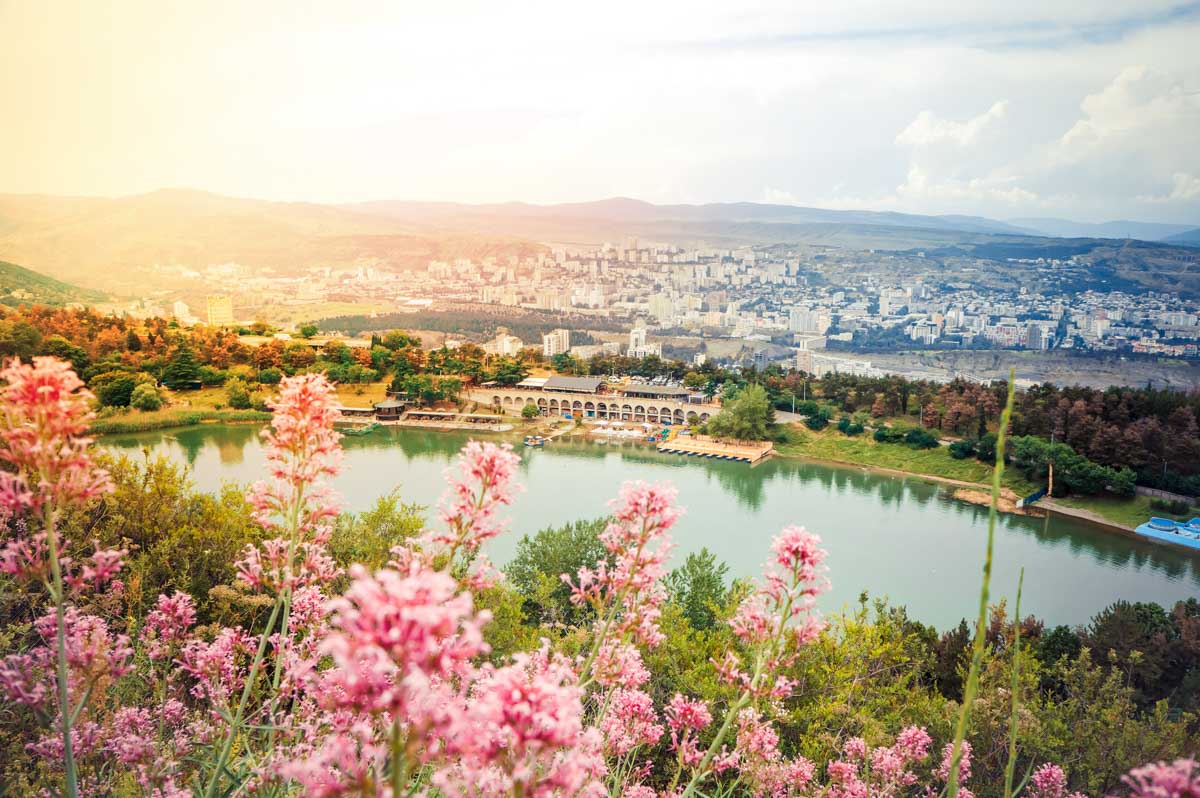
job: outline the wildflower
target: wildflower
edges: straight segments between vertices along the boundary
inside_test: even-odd
[[[448,547],[452,553],[460,549],[473,556],[485,542],[503,531],[503,525],[497,517],[499,508],[512,502],[518,489],[514,481],[519,459],[509,444],[482,443],[471,440],[463,449],[454,467],[447,469],[445,473],[449,488],[439,504],[439,514],[447,529],[446,533],[434,537],[434,541]]]
[[[1195,760],[1180,758],[1171,763],[1160,762],[1142,766],[1131,771],[1122,781],[1131,788],[1130,798],[1200,798],[1200,771]]]
[[[169,656],[173,650],[186,639],[189,630],[196,620],[194,601],[189,594],[176,592],[171,597],[161,593],[156,600],[155,607],[147,616],[142,633],[142,641],[145,646],[147,654],[152,660],[162,659]]]
[[[0,460],[14,467],[15,473],[0,470],[0,505],[14,512],[26,509],[40,512],[45,505],[62,506],[82,503],[112,490],[109,474],[96,465],[89,451],[91,440],[87,435],[89,425],[94,416],[88,404],[93,397],[68,363],[53,357],[35,357],[31,366],[12,358],[0,371],[0,377],[5,383],[0,424]]]
[[[324,375],[307,374],[286,378],[281,382],[279,395],[272,403],[273,414],[271,425],[263,433],[266,449],[267,468],[271,479],[257,482],[252,486],[249,497],[257,522],[269,529],[274,528],[280,519],[295,519],[298,532],[313,534],[317,537],[327,533],[329,520],[338,513],[338,503],[332,491],[318,483],[321,479],[334,476],[339,472],[342,452],[333,424],[338,416],[337,399],[332,385]]]
[[[651,697],[641,690],[616,688],[608,699],[609,705],[599,727],[604,734],[608,749],[617,756],[623,756],[641,745],[652,746],[662,737],[664,731],[658,720]]]
[[[459,591],[457,582],[446,573],[417,570],[406,574],[387,568],[372,576],[360,566],[353,566],[351,573],[354,580],[344,596],[330,603],[332,631],[322,646],[322,652],[332,657],[337,667],[329,676],[341,702],[372,712],[402,712],[416,699],[415,692],[431,678],[448,678],[465,669],[471,658],[487,650],[480,630],[489,617],[486,612],[474,613],[471,594]]]

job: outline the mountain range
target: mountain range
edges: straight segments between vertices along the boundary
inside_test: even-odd
[[[1054,219],[993,220],[984,217],[825,209],[741,202],[698,205],[658,205],[627,198],[555,205],[508,203],[475,205],[440,202],[379,201],[338,205],[238,198],[191,190],[171,189],[116,198],[0,195],[0,259],[20,264],[60,280],[116,294],[140,295],[151,289],[169,287],[170,269],[193,270],[233,261],[263,273],[300,274],[309,266],[347,266],[366,261],[394,271],[422,267],[430,260],[533,254],[549,244],[589,246],[637,237],[640,241],[711,247],[797,243],[864,249],[951,251],[986,257],[1055,257],[1096,252],[1130,270],[1169,268],[1189,272],[1200,253],[1200,229],[1154,223],[1120,222],[1089,225]],[[1129,242],[1126,233],[1153,243]]]

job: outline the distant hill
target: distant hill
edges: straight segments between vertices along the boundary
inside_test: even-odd
[[[155,264],[184,266],[193,269],[230,262],[282,274],[295,274],[310,266],[346,266],[370,258],[383,267],[398,270],[424,266],[431,259],[534,254],[543,247],[502,234],[478,234],[420,230],[397,219],[321,204],[273,202],[229,197],[191,190],[161,190],[149,194],[117,198],[89,198],[0,195],[0,257],[26,264],[57,278],[116,293],[140,294],[146,290]]]
[[[0,305],[16,306],[26,304],[63,305],[73,303],[91,303],[103,301],[107,297],[102,293],[65,283],[11,263],[0,261]]]
[[[1192,229],[1189,225],[1170,224],[1121,220],[1098,223],[1087,223],[1055,218],[1020,218],[1008,220],[1014,224],[1036,234],[1059,237],[1080,238],[1137,239],[1147,241],[1171,241],[1171,237]]]
[[[1180,233],[1176,234],[1164,239],[1164,242],[1180,245],[1191,246],[1200,246],[1200,228],[1196,228]]]
[[[1025,226],[973,216],[838,210],[743,202],[700,205],[658,205],[627,198],[544,206],[519,203],[481,205],[395,201],[335,205],[262,201],[187,190],[165,190],[130,197],[94,198],[0,195],[0,258],[27,266],[60,280],[116,294],[143,296],[158,289],[205,291],[202,268],[232,262],[248,267],[250,274],[297,275],[315,266],[344,267],[366,262],[386,270],[422,268],[431,260],[532,255],[546,250],[546,244],[595,245],[636,237],[642,242],[728,248],[741,245],[802,244],[863,250],[920,251],[1009,262],[1022,259],[1078,257],[1095,266],[1100,284],[1200,293],[1200,255],[1190,241],[1151,242],[1101,236],[1053,237],[1031,231]],[[1161,235],[1169,225],[1152,225],[1148,232]]]
[[[864,225],[878,227],[948,231],[959,233],[1026,234],[1032,232],[1007,223],[979,217],[956,215],[934,216],[888,212],[841,210],[745,202],[696,205],[657,205],[629,198],[613,198],[594,202],[541,205],[510,203],[478,205],[397,201],[379,201],[343,206],[353,210],[393,218],[415,224],[437,225],[449,228],[495,231],[505,229],[519,235],[548,240],[599,243],[643,231],[648,235],[667,235],[734,240],[747,237],[780,240],[779,236],[768,234],[773,226],[822,225]]]

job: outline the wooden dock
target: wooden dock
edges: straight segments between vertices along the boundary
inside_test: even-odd
[[[729,441],[719,440],[705,436],[676,436],[671,439],[658,444],[657,449],[661,452],[723,460],[745,462],[753,465],[770,457],[774,449],[773,444],[769,442],[743,441]]]

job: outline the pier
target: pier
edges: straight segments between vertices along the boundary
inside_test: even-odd
[[[754,465],[773,455],[774,447],[771,442],[742,441],[724,441],[705,436],[677,436],[658,444],[657,448],[660,452],[707,458],[744,462]]]

